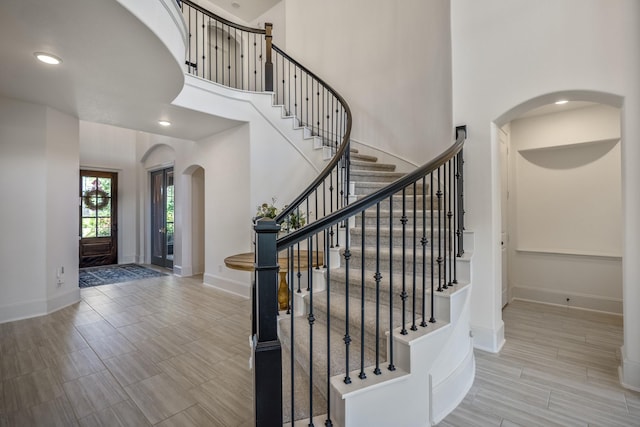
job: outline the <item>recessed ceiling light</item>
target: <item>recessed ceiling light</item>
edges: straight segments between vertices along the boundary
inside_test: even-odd
[[[559,100],[554,103],[557,105],[561,105],[565,104],[569,102],[568,100]]]
[[[38,60],[44,63],[52,65],[57,65],[61,63],[62,63],[62,59],[54,55],[48,53],[40,52],[35,52],[34,55]]]
[[[171,122],[164,120],[159,120],[158,123],[160,126],[166,127],[171,126]]]
[[[232,2],[232,7],[237,9],[240,8],[240,4],[237,2]]]

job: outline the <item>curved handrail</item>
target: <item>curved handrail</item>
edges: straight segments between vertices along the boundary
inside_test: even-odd
[[[282,250],[292,245],[318,233],[327,228],[339,223],[360,212],[382,201],[437,169],[452,158],[462,150],[466,137],[466,127],[459,127],[457,130],[457,138],[454,144],[434,159],[410,173],[402,177],[385,187],[357,201],[314,222],[314,223],[288,234],[277,240],[277,247],[278,251]]]
[[[341,104],[347,116],[345,133],[343,135],[341,144],[330,162],[301,194],[277,215],[275,219],[276,223],[280,224],[291,214],[315,191],[329,175],[337,165],[349,148],[350,136],[352,125],[352,114],[349,105],[341,95],[321,78],[287,54],[274,44],[272,46],[273,50],[283,56],[284,58],[293,63],[327,89]]]
[[[252,33],[261,34],[266,34],[265,29],[255,28],[245,26],[235,23],[217,15],[212,12],[189,0],[182,0],[181,2],[216,20],[224,24],[236,29]]]

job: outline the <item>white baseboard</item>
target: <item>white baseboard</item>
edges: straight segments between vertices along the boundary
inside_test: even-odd
[[[80,301],[80,288],[75,288],[60,294],[50,299],[37,299],[8,305],[0,306],[0,323],[10,322],[49,314],[60,309]]]
[[[250,285],[246,283],[230,280],[229,279],[205,273],[203,277],[203,283],[206,285],[246,298],[250,298]]]
[[[471,329],[473,334],[473,347],[491,353],[499,353],[505,343],[504,332],[504,323],[500,320],[500,326],[496,329],[492,329],[471,325]]]
[[[622,300],[618,299],[601,296],[566,292],[546,289],[515,286],[510,288],[512,299],[522,300],[588,310],[613,314],[622,314]]]
[[[139,257],[135,255],[125,255],[127,256],[122,256],[119,262],[119,264],[138,264],[139,262]]]
[[[47,314],[51,313],[80,301],[80,287],[75,287],[71,289],[52,298],[48,299],[47,304]]]
[[[618,370],[619,372],[619,377],[621,385],[624,387],[637,392],[640,392],[640,362],[631,360],[627,358],[625,348],[623,345],[621,349],[622,360]]]

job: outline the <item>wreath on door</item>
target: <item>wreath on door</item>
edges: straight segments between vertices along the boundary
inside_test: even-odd
[[[109,196],[104,190],[98,189],[93,188],[84,192],[83,198],[85,206],[89,209],[94,211],[99,210],[104,208],[108,205],[109,201]]]

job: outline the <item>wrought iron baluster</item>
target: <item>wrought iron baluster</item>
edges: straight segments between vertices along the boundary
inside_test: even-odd
[[[422,177],[422,236],[421,240],[422,252],[422,305],[421,309],[422,313],[422,320],[420,324],[421,327],[425,327],[429,324],[426,321],[426,272],[427,266],[426,247],[428,243],[427,235],[426,218],[426,177]]]
[[[412,240],[413,244],[413,253],[412,290],[412,324],[410,328],[413,332],[417,330],[416,319],[416,303],[417,281],[417,243],[416,238],[417,234],[417,230],[416,226],[417,220],[416,216],[417,214],[416,198],[417,188],[416,181],[413,184],[413,222],[412,226],[413,230]]]
[[[402,189],[402,215],[400,221],[402,225],[402,290],[401,294],[402,306],[402,320],[401,335],[407,335],[406,324],[406,300],[408,297],[406,290],[406,225],[407,221],[406,212],[406,187]]]
[[[441,185],[441,176],[440,172],[441,168],[439,167],[437,170],[437,175],[438,189],[436,194],[437,198],[438,232],[438,256],[437,260],[438,268],[438,292],[443,292],[442,281],[442,259],[441,252],[442,240],[440,232],[442,226],[441,223],[441,211],[442,205],[441,200],[442,196]]]
[[[349,359],[351,339],[350,332],[349,312],[350,292],[349,284],[350,276],[350,260],[351,256],[349,234],[347,231],[345,239],[345,250],[343,254],[345,261],[345,334],[343,339],[345,344],[345,376],[343,380],[345,384],[351,384],[351,380],[349,366]]]
[[[364,328],[365,320],[365,243],[366,239],[365,232],[365,224],[366,211],[362,211],[361,214],[361,275],[361,304],[360,309],[361,313],[361,344],[360,349],[361,355],[359,379],[366,379],[366,374],[364,370],[365,338],[362,329]]]
[[[376,203],[376,271],[374,275],[374,279],[376,284],[376,295],[375,300],[376,304],[375,319],[375,363],[374,374],[380,375],[381,371],[379,367],[380,359],[380,283],[382,276],[380,270],[380,203]],[[362,332],[364,336],[364,329]]]
[[[389,198],[389,334],[388,338],[389,346],[389,354],[388,356],[389,360],[388,371],[395,371],[394,357],[393,322],[393,194]]]
[[[447,248],[446,221],[447,223],[446,214],[446,200],[448,191],[447,186],[447,164],[445,163],[441,166],[443,170],[443,191],[441,203],[439,213],[440,211],[444,215],[443,222],[444,230],[442,226],[439,229],[439,240],[442,241],[443,245],[442,257],[443,285],[442,284],[443,289],[448,289],[447,276]]]
[[[433,189],[434,173],[432,172],[429,174],[430,178],[429,192],[430,194],[430,232],[431,236],[430,255],[430,265],[431,287],[430,300],[431,316],[429,322],[432,323],[436,322],[434,315],[434,301],[435,297],[434,292],[435,275],[434,252],[434,241],[435,237],[434,230],[434,204]]]

